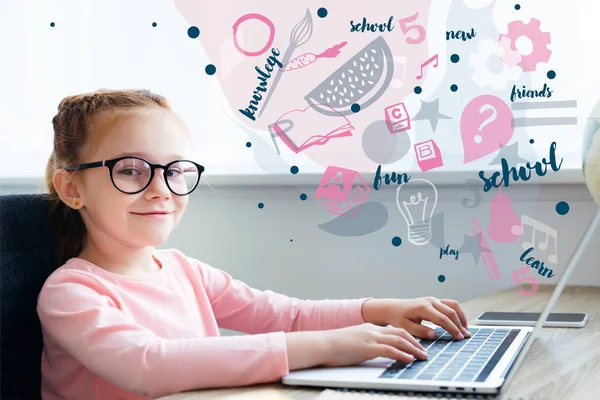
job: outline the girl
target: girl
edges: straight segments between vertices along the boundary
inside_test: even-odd
[[[54,218],[59,218],[58,247],[61,266],[47,279],[39,295],[37,311],[43,328],[44,350],[42,357],[42,396],[45,400],[64,399],[146,399],[191,389],[245,385],[277,381],[291,370],[319,366],[346,366],[381,356],[407,362],[428,357],[415,337],[435,337],[433,330],[420,324],[424,320],[432,321],[460,340],[469,335],[465,315],[457,302],[428,297],[411,300],[377,299],[301,301],[272,292],[253,289],[220,270],[185,255],[175,249],[157,250],[180,220],[189,200],[187,196],[196,188],[204,167],[185,157],[189,136],[186,125],[171,109],[166,99],[147,90],[102,90],[63,99],[53,120],[54,148],[47,165],[46,180],[50,195],[55,201]],[[243,332],[251,335],[219,337],[219,327]]]

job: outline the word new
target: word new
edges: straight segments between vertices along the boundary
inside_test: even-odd
[[[409,182],[412,177],[405,173],[401,173],[397,174],[394,172],[390,175],[386,173],[384,177],[381,176],[381,165],[379,165],[376,171],[373,186],[374,190],[379,190],[382,184],[382,180],[384,180],[386,185],[390,185],[392,183],[396,183],[401,184]]]
[[[459,255],[459,251],[458,250],[450,249],[448,244],[447,246],[444,250],[444,248],[440,248],[440,253],[439,257],[441,260],[443,256],[446,255],[452,255],[456,256],[453,258],[456,260],[458,260]]]
[[[446,31],[446,40],[457,39],[464,41],[470,40],[476,36],[476,33],[473,28],[471,28],[471,32],[466,32],[459,30],[455,32],[456,31]]]
[[[263,96],[259,92],[267,92],[267,79],[270,79],[275,65],[282,69],[283,65],[276,57],[280,55],[280,51],[276,48],[271,48],[272,54],[267,59],[265,66],[266,73],[261,70],[257,65],[255,69],[258,73],[257,79],[260,81],[259,84],[253,92],[252,100],[250,100],[248,108],[242,109],[238,109],[240,113],[252,120],[255,121],[255,112],[259,110],[257,108]]]
[[[533,167],[528,161],[525,166],[527,167],[521,166],[518,171],[515,167],[509,167],[506,158],[501,158],[502,173],[495,171],[491,177],[487,178],[485,176],[485,171],[480,171],[479,176],[484,182],[484,192],[488,192],[493,187],[499,188],[503,183],[505,187],[508,187],[511,176],[514,181],[522,180],[527,182],[531,177],[531,171],[534,170],[539,177],[544,176],[547,172],[547,166],[549,165],[555,172],[559,171],[563,161],[562,157],[560,162],[557,166],[555,153],[556,147],[556,142],[552,142],[549,155],[550,161],[546,161],[546,159],[542,157],[542,162],[537,161]],[[498,178],[502,175],[502,180],[498,184]]]
[[[517,89],[515,84],[513,86],[510,98],[511,102],[514,102],[518,98],[534,98],[541,97],[550,98],[553,92],[550,89],[545,83],[543,87],[540,91],[532,90],[527,90],[525,86],[523,86],[523,89]]]
[[[395,28],[392,25],[393,16],[390,17],[387,23],[383,24],[371,23],[367,23],[366,17],[363,17],[362,22],[356,23],[356,25],[352,19],[350,22],[351,27],[350,32],[366,32],[365,31],[375,32],[379,30],[380,32],[391,31]]]
[[[547,278],[550,278],[554,276],[552,269],[548,269],[548,268],[544,266],[544,262],[540,262],[534,257],[530,257],[526,259],[525,258],[530,252],[534,250],[534,247],[530,247],[521,254],[520,260],[526,264],[537,270],[539,275],[544,276],[548,273]]]

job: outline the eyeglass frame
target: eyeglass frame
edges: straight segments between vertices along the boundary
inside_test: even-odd
[[[170,192],[178,196],[185,196],[190,194],[197,188],[201,176],[205,169],[205,167],[193,161],[184,159],[172,161],[166,164],[154,164],[143,158],[135,156],[123,156],[117,158],[106,160],[68,166],[63,168],[65,170],[70,172],[72,171],[88,169],[106,166],[109,171],[109,176],[114,187],[119,191],[125,194],[137,194],[146,190],[151,183],[154,177],[155,169],[159,168],[163,168],[163,178]],[[150,177],[146,185],[138,191],[134,192],[127,192],[120,189],[114,181],[113,174],[113,168],[119,161],[130,158],[137,159],[142,161],[150,165]],[[193,188],[187,193],[182,195],[175,192],[171,187],[168,181],[167,173],[170,166],[183,161],[194,164],[198,170],[198,178]]]

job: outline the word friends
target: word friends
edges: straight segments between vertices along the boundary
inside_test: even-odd
[[[453,258],[456,260],[458,260],[459,256],[459,252],[458,250],[450,249],[449,245],[448,244],[444,250],[444,248],[440,248],[440,253],[439,257],[441,260],[443,256],[448,255],[452,255],[456,256]]]
[[[555,152],[556,148],[556,142],[552,142],[550,148],[549,161],[542,157],[542,162],[537,161],[533,167],[528,161],[525,166],[520,166],[518,170],[514,167],[509,167],[506,158],[501,158],[502,172],[495,171],[490,178],[485,178],[485,171],[479,171],[479,177],[484,181],[484,192],[488,192],[493,187],[499,188],[503,183],[505,187],[508,187],[511,177],[515,181],[521,180],[528,181],[531,177],[533,169],[539,177],[544,176],[547,172],[547,166],[550,166],[554,172],[559,171],[563,161],[562,157],[558,166],[557,164]],[[502,175],[502,179],[499,183],[498,180]]]
[[[266,92],[268,83],[267,80],[271,78],[274,66],[277,65],[280,69],[284,65],[276,58],[280,55],[280,51],[276,48],[272,48],[271,51],[272,55],[268,56],[265,66],[266,73],[261,70],[257,65],[255,69],[258,73],[257,79],[259,80],[259,84],[254,91],[248,107],[244,109],[239,109],[239,112],[250,119],[254,121],[256,120],[254,115],[261,100],[263,95],[258,92]]]
[[[534,250],[534,247],[530,247],[521,254],[520,261],[521,261],[528,265],[532,268],[536,269],[539,275],[544,276],[548,273],[547,278],[554,277],[553,270],[548,268],[544,266],[544,261],[541,262],[534,257],[530,257],[525,259],[530,252]]]
[[[376,171],[373,186],[374,190],[379,190],[382,184],[382,180],[384,180],[386,185],[390,185],[391,183],[395,183],[402,184],[410,182],[411,177],[405,173],[398,173],[392,172],[391,177],[387,172],[383,178],[381,175],[381,165],[379,165]]]
[[[517,89],[515,84],[513,86],[510,98],[511,102],[513,102],[517,99],[524,98],[534,98],[541,97],[550,98],[553,92],[550,89],[546,83],[540,91],[532,90],[527,90],[525,86],[523,86],[523,89]]]

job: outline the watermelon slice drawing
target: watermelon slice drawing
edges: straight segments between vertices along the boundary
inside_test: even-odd
[[[379,36],[362,49],[304,97],[309,105],[314,106],[315,110],[325,115],[331,116],[348,115],[352,113],[351,106],[356,103],[360,105],[361,110],[365,109],[376,101],[387,89],[393,78],[394,65],[392,53],[387,43],[382,36]],[[331,107],[317,107],[318,104],[327,105]]]

